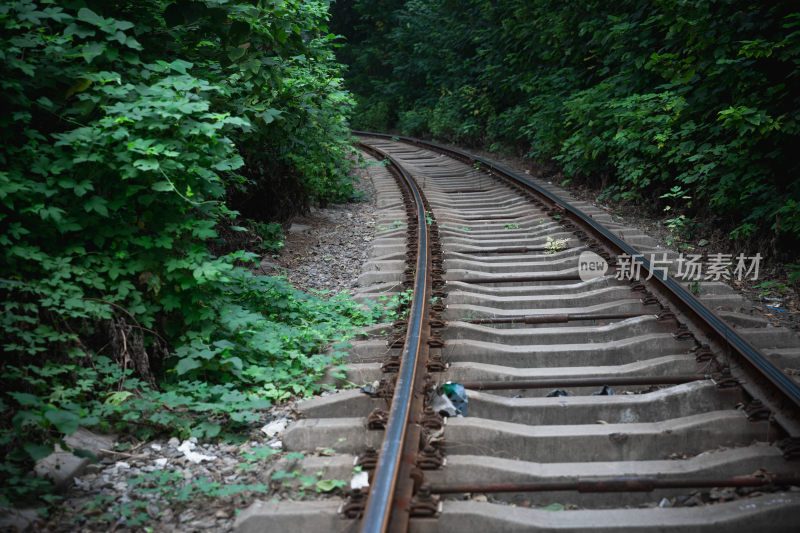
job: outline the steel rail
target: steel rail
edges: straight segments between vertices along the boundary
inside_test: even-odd
[[[524,325],[538,324],[565,323],[573,321],[608,320],[621,320],[638,317],[649,316],[658,316],[653,313],[647,313],[641,312],[639,313],[575,313],[553,314],[544,314],[520,316],[502,317],[492,317],[478,318],[467,320],[464,322],[475,324],[501,324]]]
[[[422,341],[423,323],[427,315],[426,288],[428,283],[429,239],[424,207],[421,195],[413,179],[392,157],[380,150],[370,146],[363,147],[387,159],[405,182],[416,204],[417,229],[417,257],[414,282],[414,291],[409,313],[407,331],[388,420],[361,527],[362,533],[379,533],[387,530],[394,503],[394,497],[407,430],[409,423],[414,385],[417,378],[418,361]]]
[[[781,371],[714,313],[661,269],[652,267],[651,263],[635,249],[577,208],[533,182],[509,170],[486,159],[446,146],[405,136],[359,131],[353,130],[354,135],[368,136],[399,141],[444,153],[469,164],[479,163],[489,169],[491,173],[514,181],[546,199],[592,232],[604,242],[634,259],[652,274],[651,279],[662,287],[666,295],[676,299],[683,312],[694,317],[701,324],[707,326],[715,334],[716,340],[739,355],[739,363],[743,363],[768,380],[781,393],[783,401],[778,404],[789,403],[795,412],[785,415],[775,411],[776,419],[790,436],[800,436],[800,427],[797,416],[800,411],[800,387]],[[758,391],[748,389],[754,396]]]
[[[576,387],[619,386],[668,385],[687,383],[702,380],[712,379],[711,375],[698,374],[688,375],[656,376],[651,377],[645,376],[635,376],[579,377],[542,378],[525,380],[485,381],[460,382],[465,389],[480,391],[485,390],[515,390],[545,388]]]
[[[474,484],[431,485],[426,488],[429,492],[435,494],[533,492],[575,491],[587,493],[628,492],[649,492],[660,489],[708,488],[725,487],[761,487],[773,485],[782,485],[795,486],[800,485],[800,475],[776,475],[766,474],[762,476],[746,476],[717,479],[696,478],[660,479],[650,476],[623,476],[603,479],[581,478],[565,481],[521,482]]]

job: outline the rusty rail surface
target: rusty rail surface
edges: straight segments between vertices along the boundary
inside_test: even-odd
[[[361,532],[374,533],[387,531],[391,523],[394,530],[407,530],[408,514],[407,510],[412,494],[409,472],[400,473],[409,468],[408,462],[401,462],[408,454],[417,455],[412,445],[419,440],[419,425],[409,423],[414,411],[418,414],[422,412],[423,395],[422,376],[427,358],[425,340],[431,288],[430,261],[430,242],[422,195],[411,176],[387,154],[371,146],[361,145],[362,149],[390,162],[389,170],[401,178],[408,191],[416,220],[416,235],[409,235],[410,241],[416,243],[416,263],[413,281],[413,296],[407,321],[407,330],[386,429],[364,514]]]

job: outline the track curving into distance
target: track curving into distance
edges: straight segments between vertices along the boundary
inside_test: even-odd
[[[641,281],[615,278],[615,257],[637,252],[588,206],[574,207],[536,183],[474,156],[411,139],[362,133],[362,141],[374,155],[417,184],[404,194],[415,201],[388,213],[383,224],[391,228],[374,243],[371,271],[364,275],[363,296],[404,291],[413,277],[423,277],[408,318],[393,325],[388,338],[368,337],[353,346],[347,378],[352,382],[382,381],[377,391],[350,390],[301,404],[301,419],[288,430],[284,440],[288,450],[336,449],[340,456],[326,460],[346,471],[355,463],[372,474],[371,488],[390,486],[378,496],[358,492],[345,501],[280,504],[260,508],[240,521],[240,531],[256,531],[259,516],[290,531],[620,531],[793,531],[800,527],[798,385],[781,370],[800,360],[800,343],[793,333],[767,327],[715,284],[707,283],[701,303],[675,280],[656,274],[645,280],[651,265],[643,260]],[[469,401],[466,416],[443,419],[429,409],[434,391],[447,380],[465,385]],[[610,262],[606,274],[584,281],[578,274],[578,257],[588,250]],[[428,241],[425,272],[407,252]],[[409,415],[402,429],[391,429],[398,411]],[[408,212],[402,227],[397,227],[401,212]],[[412,361],[415,350],[424,352],[422,359]],[[420,344],[408,344],[418,331]],[[409,364],[417,370],[410,383]],[[434,232],[429,241],[422,226]],[[398,430],[407,438],[397,444]]]

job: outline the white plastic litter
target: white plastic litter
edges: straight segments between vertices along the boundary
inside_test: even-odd
[[[351,490],[360,490],[369,487],[368,472],[363,471],[355,474],[351,480],[350,484]]]
[[[215,460],[217,456],[206,455],[193,451],[196,446],[196,443],[186,440],[177,448],[188,460],[194,463],[199,463],[203,461],[208,461]]]
[[[269,437],[271,438],[283,432],[286,428],[289,420],[285,417],[269,423],[261,428],[261,431]]]
[[[433,397],[432,408],[434,411],[442,416],[448,416],[450,417],[461,416],[460,413],[453,404],[451,400],[443,393],[438,393]]]

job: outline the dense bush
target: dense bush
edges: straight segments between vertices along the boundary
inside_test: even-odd
[[[0,469],[4,503],[38,487],[25,473],[32,461],[48,454],[54,441],[84,425],[122,425],[143,435],[164,429],[210,437],[254,417],[252,409],[292,393],[305,394],[316,389],[315,379],[334,358],[320,353],[323,343],[344,339],[347,327],[372,320],[369,314],[343,298],[324,299],[299,293],[281,279],[253,276],[245,265],[257,256],[243,251],[220,256],[212,253],[222,227],[236,232],[237,203],[252,216],[280,212],[281,192],[321,203],[349,198],[353,191],[346,169],[348,93],[342,90],[332,52],[333,39],[325,27],[326,6],[319,2],[239,2],[224,0],[96,0],[20,0],[0,2],[0,82],[4,94],[0,122],[0,179],[2,266],[0,277],[2,344],[0,444],[5,457]],[[269,239],[275,228],[256,221],[249,223]],[[192,426],[190,414],[203,412],[204,423]]]
[[[353,0],[336,3],[333,20],[350,41],[340,57],[351,66],[346,82],[357,95],[360,109],[378,103],[393,111],[392,124],[405,133],[427,133],[444,139],[469,143],[493,142],[520,147],[537,159],[558,161],[569,176],[601,176],[610,178],[608,194],[621,199],[655,199],[677,185],[692,198],[692,210],[705,209],[730,221],[734,236],[771,234],[773,238],[800,236],[800,190],[798,186],[800,126],[800,13],[794,3],[733,0],[689,0],[559,2],[552,0],[525,2],[473,0],[408,1],[387,6],[381,3]],[[377,127],[366,111],[353,116],[356,127]]]

